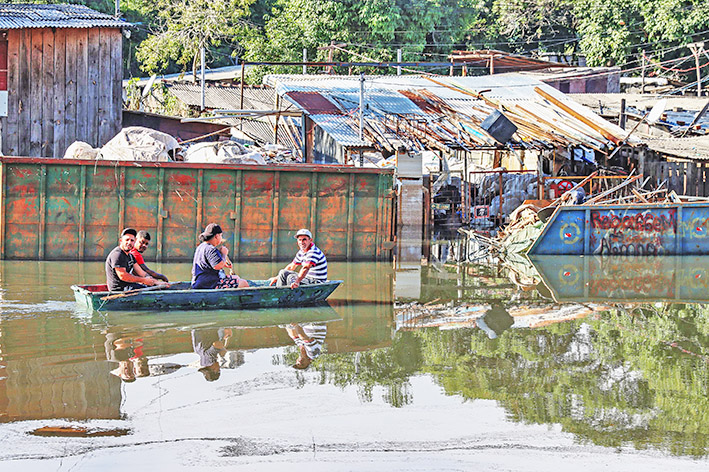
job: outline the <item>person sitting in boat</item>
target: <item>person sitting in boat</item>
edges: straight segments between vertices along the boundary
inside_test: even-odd
[[[280,271],[278,275],[269,279],[270,285],[284,286],[288,286],[293,289],[301,285],[322,283],[327,281],[327,261],[323,252],[314,244],[312,234],[308,229],[299,229],[295,236],[299,250],[290,264]]]
[[[149,276],[139,265],[135,264],[135,258],[129,253],[134,246],[137,233],[135,229],[131,228],[127,228],[122,231],[119,241],[119,245],[110,252],[105,261],[106,283],[110,291],[121,291],[145,288],[149,286],[153,286],[159,283],[157,280]]]
[[[150,243],[151,237],[147,231],[142,230],[137,233],[136,241],[133,248],[131,249],[130,254],[134,257],[136,264],[140,266],[148,275],[155,279],[164,281],[165,282],[169,282],[168,278],[164,275],[156,272],[148,268],[148,267],[145,263],[142,253],[146,250]]]
[[[325,324],[317,323],[298,324],[292,323],[285,327],[288,334],[295,343],[299,350],[299,355],[293,367],[296,369],[306,369],[311,363],[315,359],[322,353],[323,344],[327,333],[327,327]]]
[[[234,274],[229,276],[224,276],[221,270],[225,268],[231,268],[232,264],[228,257],[228,248],[223,245],[222,228],[217,224],[211,222],[199,236],[201,243],[196,249],[193,260],[191,289],[212,289],[235,288],[244,288],[249,286],[248,282]]]

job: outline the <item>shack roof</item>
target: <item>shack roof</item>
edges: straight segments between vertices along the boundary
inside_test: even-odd
[[[470,51],[454,50],[448,57],[451,61],[460,62],[464,62],[475,67],[483,67],[489,69],[493,69],[498,72],[505,71],[513,71],[532,70],[570,67],[569,65],[555,62],[518,55],[503,51],[495,50],[480,50]]]
[[[242,90],[240,86],[224,86],[205,83],[205,108],[210,109],[232,110],[241,109],[241,96]],[[258,110],[274,110],[276,92],[273,88],[261,86],[244,86],[243,91],[243,109]],[[166,85],[169,91],[179,100],[189,106],[201,107],[201,84],[178,82],[167,82]],[[295,106],[288,102],[280,101],[279,111],[291,110],[295,110]]]
[[[49,28],[94,28],[98,27],[121,28],[131,27],[132,24],[110,15],[98,12],[83,5],[67,4],[14,4],[0,3],[0,29]]]
[[[336,141],[346,147],[374,145],[391,150],[402,144],[410,149],[469,150],[499,148],[499,144],[480,125],[494,110],[499,110],[518,127],[509,144],[518,148],[542,149],[580,145],[599,150],[606,150],[624,139],[627,132],[600,117],[587,108],[573,101],[557,90],[533,78],[519,74],[507,74],[478,77],[413,76],[365,76],[365,129],[363,142],[359,140],[359,76],[268,75],[264,79],[265,84],[275,87],[278,93],[306,113]]]

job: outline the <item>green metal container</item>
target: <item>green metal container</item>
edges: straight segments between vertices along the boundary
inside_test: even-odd
[[[120,230],[128,226],[151,232],[152,243],[143,256],[149,261],[168,262],[191,261],[200,233],[209,222],[221,224],[232,261],[289,260],[297,250],[293,236],[299,228],[310,228],[316,242],[330,260],[379,260],[391,258],[394,206],[393,171],[329,165],[290,165],[266,166],[73,160],[32,158],[0,157],[1,194],[0,207],[0,259],[102,261],[116,244]]]

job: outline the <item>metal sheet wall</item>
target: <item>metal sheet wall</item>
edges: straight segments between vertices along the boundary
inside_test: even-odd
[[[116,243],[120,229],[129,226],[150,231],[153,241],[146,253],[146,259],[156,261],[190,261],[200,233],[207,223],[216,222],[222,226],[232,259],[244,261],[291,259],[296,249],[293,237],[298,228],[310,228],[319,247],[333,260],[373,260],[389,258],[393,228],[393,172],[385,170],[320,165],[262,166],[235,166],[170,163],[97,162],[1,157],[2,200],[0,207],[0,257],[6,259],[51,260],[103,260]]]

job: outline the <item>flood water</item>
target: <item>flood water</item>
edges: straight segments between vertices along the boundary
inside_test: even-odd
[[[320,470],[546,470],[553,464],[591,470],[666,470],[668,466],[705,471],[709,465],[709,311],[703,302],[709,299],[709,258],[572,258],[535,261],[494,261],[481,264],[455,262],[470,257],[460,245],[436,245],[429,263],[330,263],[330,279],[344,279],[325,307],[245,311],[88,314],[75,305],[70,284],[103,282],[103,263],[0,261],[0,438],[0,470],[114,470],[127,465],[142,469],[175,470],[221,467],[244,470],[285,470],[300,465]],[[317,328],[326,335],[321,353],[306,370],[293,369],[299,351],[287,332],[294,327]],[[240,276],[257,280],[276,273],[282,263],[255,263],[236,265]],[[220,340],[226,344],[211,372],[201,370],[199,347]],[[189,264],[154,265],[173,280],[189,280]]]

